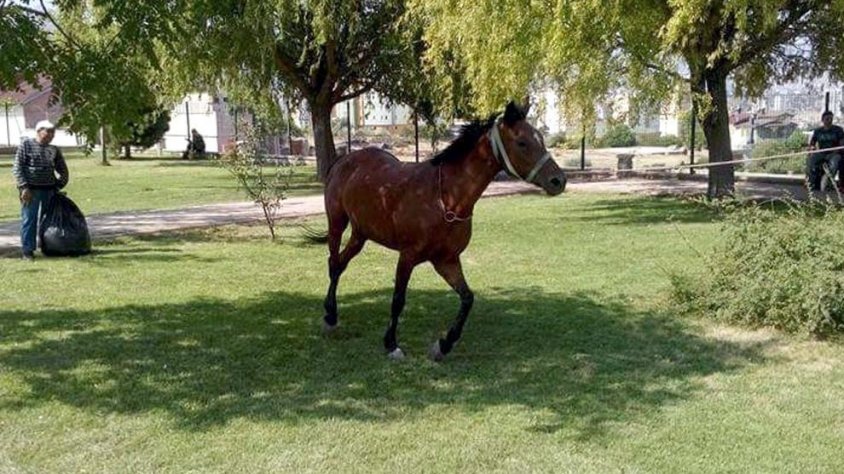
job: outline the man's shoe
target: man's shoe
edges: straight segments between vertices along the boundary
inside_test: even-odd
[[[34,254],[31,252],[26,252],[22,254],[22,259],[25,260],[31,261],[34,260]]]

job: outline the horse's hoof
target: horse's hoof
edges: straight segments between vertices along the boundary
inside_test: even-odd
[[[439,362],[443,360],[445,356],[442,352],[440,348],[440,344],[439,340],[434,342],[429,351],[429,357],[432,361]]]
[[[339,321],[337,324],[332,325],[328,324],[324,319],[322,329],[324,335],[329,335],[335,332],[339,325]]]
[[[400,360],[404,359],[405,355],[401,349],[397,347],[397,348],[392,351],[392,352],[388,353],[388,358],[392,359],[393,360]]]

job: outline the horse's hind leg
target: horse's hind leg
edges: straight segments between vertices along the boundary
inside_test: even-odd
[[[460,297],[461,304],[457,317],[444,338],[435,341],[429,352],[429,356],[436,361],[441,361],[452,349],[454,345],[461,338],[463,328],[473,304],[474,299],[474,295],[466,283],[462,270],[462,266],[458,256],[451,259],[438,262],[433,262],[435,270],[444,278]]]
[[[329,234],[328,238],[329,252],[329,269],[330,285],[324,303],[326,313],[324,317],[324,330],[331,331],[336,327],[338,320],[336,297],[336,292],[339,279],[351,259],[361,251],[366,241],[360,234],[353,229],[350,238],[343,251],[339,252],[343,232],[348,223],[348,218],[343,214],[342,219],[336,218],[329,222]]]

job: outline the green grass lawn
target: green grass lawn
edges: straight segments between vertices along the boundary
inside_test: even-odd
[[[235,179],[224,169],[209,161],[184,161],[177,159],[160,160],[152,159],[112,160],[112,166],[101,166],[96,155],[86,158],[79,155],[70,155],[67,160],[71,178],[67,190],[68,194],[87,215],[118,211],[174,208],[192,205],[246,200],[245,194],[238,188]],[[13,178],[11,174],[12,159],[0,159],[0,215],[0,222],[19,219],[20,210]],[[316,180],[316,172],[313,166],[293,167],[290,195],[314,194],[321,191],[321,186]]]
[[[526,196],[482,200],[475,214],[474,240],[464,255],[464,270],[477,298],[463,339],[442,365],[426,360],[425,350],[456,314],[458,300],[427,264],[414,273],[399,334],[408,358],[396,363],[383,355],[380,341],[387,323],[396,254],[369,243],[339,285],[340,329],[330,339],[320,336],[321,303],[326,285],[325,247],[304,245],[296,227],[286,227],[284,244],[271,244],[262,227],[232,227],[167,236],[120,239],[86,258],[3,262],[0,317],[0,472],[481,472],[843,472],[844,464],[844,348],[839,343],[811,341],[766,330],[747,330],[674,315],[667,303],[668,272],[701,266],[689,243],[703,252],[712,245],[717,225],[707,211],[677,200],[574,194],[553,198]]]

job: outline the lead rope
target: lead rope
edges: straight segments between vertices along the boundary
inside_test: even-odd
[[[472,217],[471,213],[468,217],[463,218],[459,217],[456,213],[447,209],[443,200],[442,195],[442,163],[438,167],[438,201],[443,213],[444,220],[448,223],[461,222],[469,221]]]

